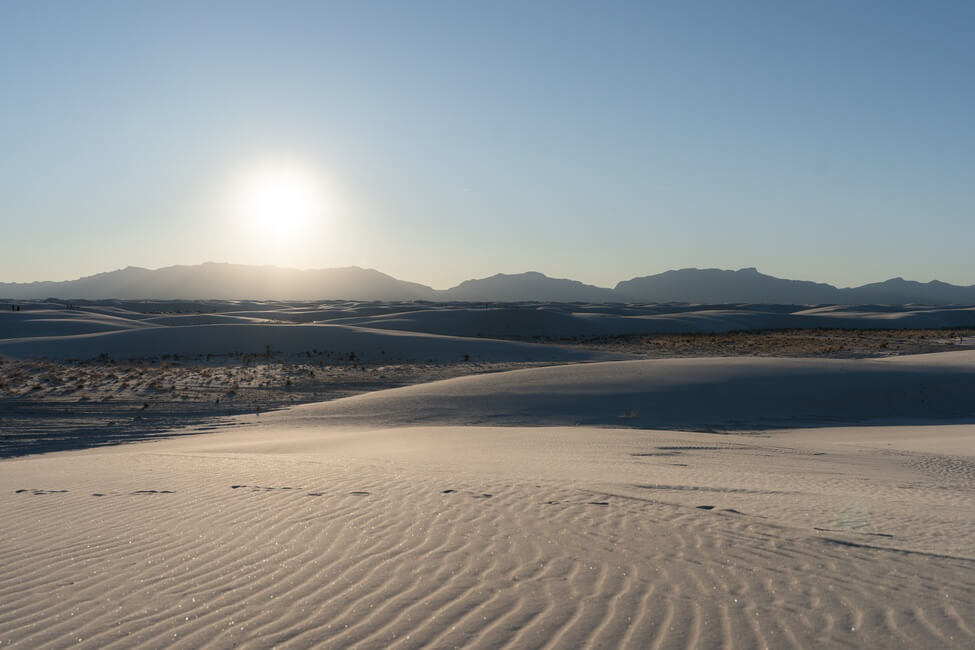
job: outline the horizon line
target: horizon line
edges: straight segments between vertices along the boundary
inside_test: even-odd
[[[440,288],[413,280],[401,278],[373,267],[362,266],[355,264],[343,266],[306,268],[283,266],[275,264],[249,264],[221,261],[209,260],[194,264],[172,264],[153,268],[131,264],[118,268],[61,280],[0,281],[0,285],[58,284],[78,281],[132,269],[153,272],[176,268],[189,268],[209,266],[228,266],[301,272],[305,273],[353,269],[376,272],[401,282],[417,284],[434,291],[445,292],[454,289],[467,282],[484,280],[499,276],[515,276],[537,274],[549,279],[577,282],[583,285],[613,292],[621,282],[660,275],[671,272],[690,271],[716,271],[737,273],[744,271],[751,271],[764,276],[786,281],[801,282],[808,282],[840,289],[850,289],[897,280],[922,284],[940,283],[958,287],[975,287],[975,281],[971,284],[953,284],[936,278],[928,281],[910,280],[898,275],[857,285],[840,286],[827,282],[776,276],[760,271],[756,266],[749,266],[732,269],[717,267],[698,267],[694,266],[668,269],[634,276],[617,281],[615,286],[604,286],[568,277],[559,277],[535,270],[528,270],[508,273],[500,272],[479,277],[470,277],[451,286]]]

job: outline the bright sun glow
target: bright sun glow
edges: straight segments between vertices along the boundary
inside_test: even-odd
[[[311,231],[323,217],[326,206],[320,182],[311,172],[297,167],[284,165],[262,168],[245,177],[238,190],[238,215],[253,235],[268,243],[284,244],[297,242]]]

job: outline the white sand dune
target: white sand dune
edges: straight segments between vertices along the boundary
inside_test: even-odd
[[[247,324],[267,321],[265,319],[237,314],[182,314],[178,315],[155,316],[144,319],[143,322],[158,326],[166,326],[181,327],[197,325],[236,324]]]
[[[738,358],[668,359],[613,362],[520,370],[499,374],[466,377],[373,393],[328,403],[303,405],[281,417],[403,426],[412,423],[464,425],[597,425],[708,429],[744,429],[906,419],[975,418],[975,350],[873,360]]]
[[[975,308],[962,306],[954,307],[930,307],[920,306],[916,307],[866,306],[832,306],[795,312],[795,316],[819,318],[822,327],[895,328],[911,328],[918,329],[927,328],[972,327],[975,323]],[[834,326],[829,323],[839,323]]]
[[[41,311],[0,312],[0,340],[21,338],[26,335],[35,336],[64,336],[125,330],[145,327],[142,321],[102,314],[47,310]]]
[[[975,640],[975,351],[870,360],[735,358],[601,362],[513,371],[405,387],[175,432],[169,440],[0,461],[0,647],[177,648],[283,647],[659,648],[766,647],[972,648]],[[311,346],[327,335],[335,342],[380,344],[389,355],[526,354],[537,346],[500,341],[316,325],[194,325],[0,343],[0,354],[96,350],[111,341],[113,354],[161,352],[180,343],[184,354],[281,335],[281,345]],[[674,430],[695,428],[734,431],[722,434]]]
[[[968,648],[975,642],[971,613],[975,608],[975,463],[972,426],[787,431],[756,436],[563,427],[548,428],[434,427],[351,429],[282,416],[260,424],[160,442],[0,462],[0,564],[0,642],[15,647],[358,647],[363,648],[766,647]]]
[[[672,333],[714,333],[782,329],[839,328],[852,329],[897,329],[975,327],[975,309],[958,307],[930,308],[926,307],[879,311],[859,308],[858,312],[834,307],[784,312],[769,306],[757,305],[746,308],[701,309],[686,306],[668,309],[662,306],[649,306],[641,309],[626,305],[592,307],[557,305],[502,307],[439,306],[416,311],[369,315],[355,314],[331,321],[367,327],[466,336],[505,337],[541,337],[550,339]]]
[[[262,354],[269,348],[275,352],[291,354],[319,351],[326,358],[349,358],[350,354],[365,362],[383,362],[459,360],[466,356],[473,361],[575,361],[622,358],[618,355],[527,343],[377,330],[336,325],[231,324],[227,325],[192,325],[180,327],[156,327],[88,335],[32,337],[0,341],[0,355],[11,358],[90,359],[104,354],[113,359],[126,359],[156,357],[164,354],[186,356],[241,354]]]
[[[363,316],[351,316],[335,322],[381,329],[400,330],[473,337],[543,336],[549,338],[570,338],[584,336],[603,336],[611,334],[611,328],[587,319],[581,319],[574,314],[544,309],[494,307],[490,308],[444,308]]]
[[[713,333],[786,329],[833,328],[860,329],[975,328],[975,307],[877,306],[829,306],[812,308],[768,305],[701,306],[685,305],[566,304],[550,303],[527,304],[337,303],[288,303],[221,301],[169,303],[120,301],[88,303],[70,310],[53,303],[31,303],[21,312],[0,311],[0,339],[82,334],[152,326],[177,327],[228,324],[327,324],[458,337],[572,339],[646,334]]]

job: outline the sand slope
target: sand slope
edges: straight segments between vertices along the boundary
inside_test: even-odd
[[[326,421],[395,425],[415,423],[458,424],[555,425],[594,424],[618,426],[739,429],[812,425],[869,420],[975,418],[975,350],[874,360],[740,358],[642,360],[519,370],[500,374],[466,377],[374,393],[328,403],[303,405],[286,416]]]
[[[537,303],[361,303],[353,302],[309,303],[234,301],[105,301],[78,305],[69,310],[55,303],[28,303],[21,312],[0,311],[0,339],[61,336],[149,326],[166,327],[231,324],[330,324],[375,329],[467,337],[530,339],[582,339],[614,336],[823,328],[869,329],[975,328],[975,307],[836,305],[812,307],[796,305],[678,305]]]
[[[424,309],[371,315],[355,314],[333,321],[366,327],[469,336],[502,337],[544,337],[549,339],[671,333],[715,333],[745,330],[830,328],[862,329],[867,328],[899,329],[926,328],[975,327],[975,309],[967,307],[902,307],[879,310],[863,306],[853,307],[836,306],[808,309],[801,307],[782,309],[772,305],[728,306],[723,307],[648,305],[577,305],[543,304],[472,307],[468,305],[428,306]]]
[[[576,361],[621,358],[619,355],[527,343],[443,336],[419,333],[403,333],[337,325],[229,324],[211,324],[174,327],[154,327],[89,335],[34,337],[0,341],[0,355],[12,358],[91,359],[104,354],[113,359],[157,357],[164,354],[186,356],[242,354],[264,354],[267,349],[277,353],[292,354],[319,351],[335,358],[349,358],[350,353],[362,361],[383,362],[442,360],[460,360],[466,355],[472,360]]]
[[[879,361],[821,362],[781,359],[713,359],[585,364],[456,379],[237,419],[235,425],[165,441],[0,461],[0,643],[17,647],[150,648],[157,647],[564,648],[811,647],[970,648],[975,642],[975,424],[806,428],[732,434],[548,425],[566,420],[642,425],[663,414],[679,425],[707,417],[726,424],[745,411],[757,422],[777,420],[793,408],[807,425],[826,414],[839,421],[876,416],[882,408],[901,416],[971,416],[973,354],[963,352]],[[531,427],[443,426],[494,420],[530,422]],[[618,410],[635,399],[641,413],[619,419]],[[403,418],[413,426],[380,426]]]
[[[102,332],[109,332],[144,327],[141,320],[96,313],[83,313],[48,310],[42,311],[0,312],[0,342],[4,339],[15,339],[27,336],[39,337],[48,336],[66,336]]]
[[[5,529],[0,541],[0,642],[17,647],[360,647],[364,648],[799,647],[965,648],[975,642],[975,562],[971,492],[975,485],[972,458],[901,452],[879,456],[814,436],[790,445],[788,433],[770,439],[603,429],[422,428],[352,431],[296,429],[285,426],[242,429],[182,440],[2,462],[0,508]]]

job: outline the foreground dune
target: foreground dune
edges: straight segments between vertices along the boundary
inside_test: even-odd
[[[664,359],[597,363],[520,370],[501,374],[473,376],[373,393],[345,400],[300,406],[282,418],[309,418],[315,422],[365,423],[403,426],[412,423],[460,424],[551,425],[596,424],[600,425],[733,430],[871,420],[975,418],[975,350],[874,360],[739,358]]]
[[[970,424],[972,355],[954,353],[910,359],[805,364],[794,360],[707,360],[592,364],[456,379],[239,419],[234,426],[164,441],[0,461],[0,643],[17,647],[404,647],[848,647],[963,648],[975,645],[975,425]],[[677,405],[664,418],[676,425],[693,425],[697,407],[716,428],[742,430],[733,434],[571,426],[562,420],[646,426],[667,403]],[[837,427],[748,431],[735,418],[747,411],[766,424],[808,401],[802,426],[830,412]],[[899,416],[929,419],[929,424],[869,426],[855,423],[896,402],[905,404]],[[510,412],[514,423],[546,426],[471,426]],[[639,414],[616,411],[639,398]],[[939,414],[967,422],[946,425]]]

